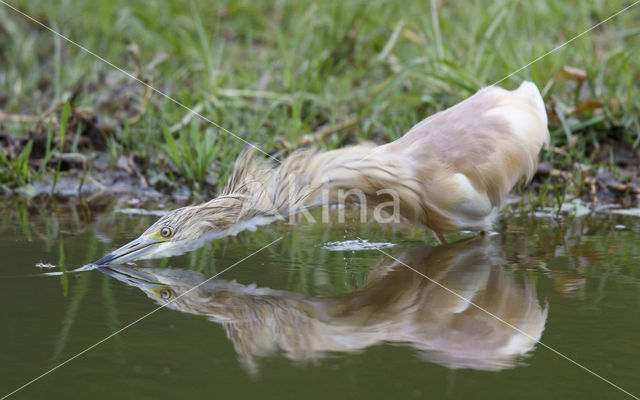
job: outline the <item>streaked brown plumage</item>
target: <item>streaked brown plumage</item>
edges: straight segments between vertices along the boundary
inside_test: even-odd
[[[503,205],[506,195],[521,178],[530,179],[536,168],[539,151],[549,140],[546,112],[541,95],[533,82],[524,82],[518,89],[510,91],[497,87],[484,88],[466,100],[417,124],[398,140],[384,145],[362,144],[325,152],[298,150],[277,166],[246,149],[236,162],[234,171],[220,197],[203,204],[174,210],[156,222],[138,239],[100,260],[96,264],[123,262],[134,259],[167,256],[190,250],[207,241],[291,215],[319,205],[325,200],[337,202],[341,191],[357,189],[363,193],[369,206],[388,202],[397,193],[400,215],[411,222],[430,228],[441,238],[441,233],[464,229],[477,231],[490,229]],[[169,236],[160,235],[164,227],[170,232]]]
[[[435,247],[421,246],[397,255],[401,263],[385,256],[373,267],[365,284],[353,292],[331,297],[311,297],[298,293],[220,280],[208,280],[197,271],[177,269],[106,267],[102,271],[141,289],[158,303],[182,312],[204,316],[224,327],[242,362],[253,371],[257,366],[255,358],[280,352],[290,359],[302,361],[321,358],[329,352],[355,352],[384,342],[408,345],[417,350],[420,357],[453,368],[470,368],[486,370],[499,370],[516,365],[520,356],[532,350],[543,332],[548,310],[541,306],[526,276],[523,288],[501,266],[504,262],[494,244],[488,238],[477,238]],[[406,264],[482,308],[478,308],[402,265]]]

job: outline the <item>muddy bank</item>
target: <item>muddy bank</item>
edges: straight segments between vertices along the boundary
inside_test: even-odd
[[[80,201],[97,210],[113,207],[117,209],[136,208],[139,214],[145,209],[159,208],[166,209],[204,201],[209,198],[193,192],[185,183],[176,182],[170,187],[165,185],[151,186],[141,173],[117,167],[113,168],[103,161],[97,160],[84,167],[74,168],[61,172],[54,187],[54,175],[52,174],[26,185],[13,189],[4,189],[1,196],[5,201],[13,199],[19,202],[26,200],[33,204],[44,205],[54,200],[54,203],[75,204]],[[581,216],[595,213],[640,215],[640,186],[636,180],[623,183],[611,172],[603,169],[594,177],[586,173],[564,171],[557,169],[550,162],[541,162],[530,185],[514,189],[510,195],[506,212],[530,212],[538,217]],[[213,185],[208,189],[213,191]]]
[[[174,181],[153,179],[159,176],[167,177],[159,165],[154,165],[136,154],[121,157],[115,165],[106,154],[93,151],[89,157],[79,154],[64,154],[61,159],[53,158],[48,162],[52,171],[60,160],[61,169],[56,179],[55,171],[49,172],[27,184],[17,187],[0,186],[0,196],[7,198],[39,199],[45,201],[51,198],[73,201],[78,198],[93,204],[97,199],[111,199],[121,203],[132,202],[185,204],[199,202],[214,197],[219,183],[212,178],[196,191],[191,189],[175,170],[170,171]],[[563,165],[547,161],[541,162],[531,183],[512,190],[510,206],[515,209],[523,207],[527,209],[558,208],[564,210],[567,203],[577,200],[584,206],[592,210],[599,210],[608,206],[615,208],[632,208],[640,206],[640,182],[638,178],[640,158],[626,158],[626,165],[612,170],[601,167],[594,175],[589,168],[577,163],[571,168],[558,169]],[[42,159],[29,161],[36,167]]]
[[[97,197],[119,198],[124,200],[131,199],[158,202],[169,200],[176,203],[183,203],[194,197],[192,191],[184,184],[176,184],[170,190],[152,186],[142,177],[117,168],[101,168],[104,163],[96,162],[87,168],[71,169],[61,172],[56,180],[55,174],[48,174],[42,178],[16,188],[2,188],[2,197],[17,197],[29,199],[54,197],[58,199],[64,199],[83,198],[89,202]]]
[[[184,185],[174,189],[168,193],[164,193],[151,186],[141,184],[139,179],[124,172],[115,170],[95,173],[88,177],[84,176],[80,173],[70,173],[60,177],[54,187],[54,177],[50,176],[15,189],[7,189],[2,193],[6,197],[16,196],[27,198],[44,198],[52,196],[61,199],[82,197],[89,201],[96,197],[106,197],[128,199],[137,199],[156,202],[165,201],[168,197],[172,202],[184,203],[193,197],[190,189]]]

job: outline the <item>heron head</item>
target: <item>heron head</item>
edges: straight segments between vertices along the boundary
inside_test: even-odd
[[[166,257],[182,254],[200,247],[209,241],[225,235],[234,224],[235,219],[232,204],[220,204],[214,205],[206,204],[180,208],[172,211],[160,218],[136,239],[115,250],[92,264],[99,266],[113,264],[120,264],[136,260],[143,259]]]

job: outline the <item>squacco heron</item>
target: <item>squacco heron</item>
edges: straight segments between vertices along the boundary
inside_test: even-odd
[[[160,218],[138,238],[97,261],[96,265],[121,263],[138,259],[165,257],[190,251],[211,240],[256,227],[328,202],[338,202],[338,191],[356,189],[365,194],[368,204],[389,203],[389,199],[397,200],[398,214],[405,219],[430,229],[441,239],[443,233],[464,229],[475,231],[489,230],[495,221],[508,193],[521,178],[530,179],[535,171],[540,150],[549,140],[546,111],[541,94],[532,82],[523,82],[518,89],[510,91],[494,86],[484,88],[462,102],[423,120],[394,142],[382,145],[362,144],[325,152],[298,150],[276,166],[246,149],[237,159],[234,170],[220,196],[202,204],[177,209]]]

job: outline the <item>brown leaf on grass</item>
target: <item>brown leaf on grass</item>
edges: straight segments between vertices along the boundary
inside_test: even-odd
[[[603,171],[598,173],[596,180],[600,187],[604,189],[608,189],[612,191],[617,193],[626,195],[628,193],[640,194],[640,188],[636,187],[634,182],[626,183],[620,182],[619,180],[615,179],[612,173],[608,171]]]
[[[606,183],[607,188],[608,188],[612,190],[623,194],[630,193],[639,194],[640,192],[640,188],[634,187],[633,184],[625,184],[618,182],[610,182]]]
[[[564,171],[557,169],[552,169],[549,174],[552,177],[557,178],[561,178],[567,181],[572,179],[572,175],[570,172]]]
[[[571,79],[575,80],[579,82],[586,80],[588,74],[584,70],[577,68],[569,66],[562,66],[558,72],[558,77],[566,79]]]
[[[592,111],[598,109],[602,109],[604,106],[602,102],[598,101],[586,101],[581,103],[576,107],[574,108],[572,112],[575,113],[590,111]]]

